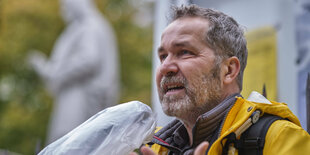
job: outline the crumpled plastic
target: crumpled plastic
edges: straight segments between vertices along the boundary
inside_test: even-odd
[[[132,102],[125,103],[112,107],[106,109],[96,114],[64,136],[49,145],[42,150],[39,155],[101,155],[127,155],[135,149],[140,147],[143,144],[150,141],[154,133],[156,125],[155,116],[149,106],[138,101],[130,101]]]

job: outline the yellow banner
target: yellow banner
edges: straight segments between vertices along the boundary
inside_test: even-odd
[[[262,93],[263,85],[266,85],[267,98],[274,101],[277,100],[277,54],[276,43],[277,45],[276,38],[276,30],[272,27],[264,27],[262,28],[256,29],[247,33],[246,35],[248,48],[248,57],[247,66],[244,73],[243,88],[242,94],[246,99],[252,91],[256,91]]]

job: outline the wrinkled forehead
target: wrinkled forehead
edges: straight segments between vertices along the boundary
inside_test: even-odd
[[[209,26],[209,24],[208,20],[205,19],[200,17],[183,17],[174,21],[167,26],[163,33],[161,37],[163,39],[166,35],[177,34],[184,34],[195,35],[200,36],[204,38]]]
[[[183,17],[174,21],[166,27],[161,37],[161,46],[166,46],[171,45],[176,42],[201,42],[206,43],[205,40],[207,30],[209,26],[208,21],[205,19],[198,17]]]

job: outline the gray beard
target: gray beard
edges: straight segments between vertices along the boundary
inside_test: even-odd
[[[221,97],[220,82],[219,78],[216,78],[212,75],[208,76],[205,76],[201,78],[194,81],[191,87],[187,86],[187,81],[183,76],[179,76],[163,77],[161,84],[167,81],[171,82],[169,81],[179,82],[183,83],[185,87],[185,96],[169,96],[161,95],[160,99],[163,111],[169,116],[174,116],[182,121],[187,124],[194,124],[199,116],[214,108],[214,107],[220,103]]]

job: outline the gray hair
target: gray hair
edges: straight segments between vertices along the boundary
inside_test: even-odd
[[[222,60],[230,57],[235,56],[239,59],[241,68],[239,73],[237,77],[237,83],[241,92],[242,88],[243,73],[247,63],[247,44],[246,40],[244,36],[244,29],[231,17],[219,11],[212,9],[206,8],[202,8],[196,5],[190,5],[188,6],[173,7],[172,10],[173,10],[171,19],[169,20],[172,22],[182,17],[200,17],[205,19],[209,21],[209,26],[206,32],[206,37],[205,37],[207,45],[215,51],[216,59],[216,65],[220,65],[219,64]]]

